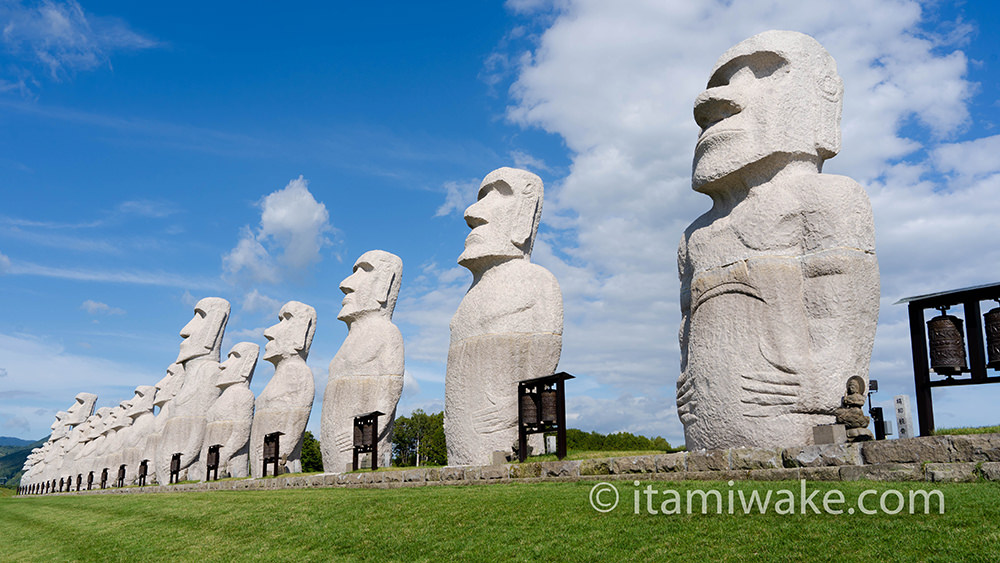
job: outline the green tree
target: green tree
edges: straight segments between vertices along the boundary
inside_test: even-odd
[[[419,465],[444,465],[448,462],[443,427],[443,412],[428,414],[420,409],[415,409],[409,417],[396,417],[393,436],[393,463],[398,466],[411,466],[416,464],[419,452]]]
[[[303,472],[310,472],[323,471],[323,467],[322,454],[319,442],[310,431],[306,431],[303,437],[303,441],[301,453],[301,463]]]

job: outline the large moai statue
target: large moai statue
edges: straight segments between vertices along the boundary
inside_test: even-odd
[[[446,377],[445,430],[449,465],[490,464],[493,451],[510,453],[517,440],[517,381],[554,374],[561,352],[563,315],[561,291],[555,277],[547,270],[529,261],[542,210],[543,186],[539,177],[524,170],[501,168],[488,174],[480,186],[477,201],[464,212],[470,231],[458,263],[473,272],[473,282],[451,321],[451,336]]]
[[[157,444],[157,468],[166,467],[168,471],[171,458],[174,453],[181,453],[181,478],[185,477],[187,468],[196,462],[201,451],[207,423],[206,413],[221,391],[214,385],[219,368],[220,350],[230,311],[230,303],[222,298],[209,297],[201,300],[195,305],[193,318],[179,333],[183,339],[176,362],[183,365],[184,377],[182,385],[173,400],[170,413]]]
[[[377,449],[380,456],[391,452],[391,440],[396,407],[403,389],[404,355],[403,339],[399,330],[391,321],[401,282],[402,262],[398,256],[381,250],[365,252],[354,264],[353,273],[340,283],[340,289],[345,295],[337,318],[348,325],[348,335],[330,364],[328,383],[323,398],[321,428],[321,447],[325,472],[342,472],[353,461],[354,416],[377,411],[384,413],[378,420],[379,435]]]
[[[199,468],[207,468],[208,448],[219,444],[219,476],[240,478],[249,476],[249,442],[253,418],[255,398],[253,392],[249,389],[259,354],[259,345],[248,342],[240,342],[233,346],[226,360],[221,363],[216,385],[221,391],[219,398],[212,404],[207,413],[206,433],[200,457]],[[195,477],[202,479],[205,473],[200,473]]]
[[[154,418],[152,433],[147,442],[146,451],[142,458],[151,460],[153,465],[152,469],[156,482],[161,484],[169,482],[170,454],[162,456],[158,455],[160,440],[172,409],[173,399],[183,385],[184,377],[184,366],[180,363],[175,363],[168,367],[166,374],[155,386],[156,390],[154,401],[154,407],[159,409]]]
[[[82,423],[93,414],[95,405],[98,397],[96,394],[81,392],[75,396],[75,402],[66,412],[66,416],[62,418],[62,423],[66,425],[75,426]]]
[[[301,472],[300,458],[303,435],[310,415],[315,393],[315,384],[312,373],[306,362],[316,327],[316,313],[313,307],[297,301],[288,301],[280,310],[278,323],[265,330],[264,335],[268,341],[265,347],[263,359],[275,365],[274,375],[256,400],[250,442],[250,462],[253,477],[258,477],[262,475],[263,441],[265,436],[275,432],[284,433],[279,439],[279,455],[286,472]]]
[[[833,423],[847,381],[854,375],[867,379],[879,305],[879,283],[871,208],[864,189],[848,177],[821,174],[823,162],[839,152],[843,85],[833,58],[816,40],[798,32],[768,31],[741,42],[719,57],[705,91],[695,100],[694,115],[701,130],[695,149],[692,188],[711,197],[714,207],[689,226],[679,242],[678,261],[681,289],[681,372],[676,399],[688,448],[770,447],[810,444],[815,425]]]

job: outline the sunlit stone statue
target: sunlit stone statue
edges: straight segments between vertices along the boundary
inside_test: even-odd
[[[219,476],[240,478],[249,476],[249,444],[254,408],[255,396],[249,388],[259,355],[259,345],[248,342],[240,342],[233,346],[225,361],[221,363],[216,385],[221,390],[221,394],[208,410],[206,432],[198,467],[207,469],[208,450],[212,446],[219,445]],[[204,479],[205,472],[195,476],[199,479]]]
[[[87,418],[93,414],[95,404],[97,400],[97,395],[91,393],[81,392],[75,396],[75,402],[66,412],[66,416],[62,419],[63,424],[74,426],[83,423]]]
[[[274,375],[256,400],[250,446],[252,475],[258,477],[262,472],[263,442],[265,435],[277,432],[283,433],[279,440],[279,455],[287,472],[301,472],[300,456],[303,436],[310,414],[315,392],[315,385],[312,373],[306,362],[316,327],[316,313],[313,307],[297,301],[288,301],[279,311],[279,323],[265,330],[264,335],[268,341],[265,347],[263,359],[275,365]]]
[[[184,378],[181,387],[173,399],[169,417],[166,422],[157,444],[157,464],[158,479],[161,466],[168,470],[173,453],[181,453],[181,479],[186,475],[186,469],[196,462],[201,451],[207,422],[206,413],[221,391],[214,383],[219,370],[220,350],[230,311],[230,303],[222,298],[209,297],[201,300],[195,305],[193,318],[179,333],[183,339],[176,362],[184,366]]]
[[[706,89],[695,101],[694,116],[701,130],[695,149],[692,188],[713,198],[713,208],[687,228],[679,244],[678,261],[681,284],[681,365],[677,401],[688,449],[747,446],[764,447],[810,444],[814,425],[832,424],[847,381],[855,375],[866,381],[879,305],[879,279],[870,204],[863,188],[850,178],[821,173],[823,161],[838,153],[843,86],[832,57],[813,38],[797,32],[769,31],[750,38],[729,49],[716,63]]]
[[[184,377],[184,368],[182,363],[175,363],[168,367],[166,375],[155,385],[156,391],[154,401],[154,407],[159,409],[154,418],[152,432],[147,442],[143,459],[152,460],[150,469],[153,473],[155,482],[160,483],[169,483],[170,453],[163,456],[157,455],[159,442],[171,412],[173,399],[183,385]]]
[[[539,177],[524,170],[501,168],[488,174],[479,188],[478,200],[464,212],[470,231],[458,263],[473,272],[473,282],[451,322],[451,338],[446,372],[445,430],[449,465],[490,464],[493,451],[510,452],[517,439],[517,381],[554,374],[561,352],[563,315],[561,291],[555,277],[547,270],[529,261],[542,210],[543,186]]]
[[[148,385],[136,387],[134,394],[125,411],[125,416],[129,417],[132,421],[131,425],[124,430],[123,445],[124,462],[129,468],[128,478],[131,482],[137,477],[138,465],[145,457],[148,447],[148,442],[154,433],[155,417],[153,413],[156,388]]]
[[[392,322],[392,315],[399,291],[402,271],[402,260],[395,255],[378,249],[364,253],[354,264],[353,273],[340,283],[340,289],[345,295],[338,318],[348,325],[348,335],[330,365],[328,382],[323,400],[321,426],[321,445],[325,472],[342,472],[353,459],[353,422],[356,415],[377,411],[386,413],[378,419],[379,438],[377,447],[380,457],[391,452],[391,438],[396,407],[403,389],[404,351],[401,333]]]

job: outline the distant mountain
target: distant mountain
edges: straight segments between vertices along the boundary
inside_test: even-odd
[[[14,437],[0,436],[0,446],[8,446],[21,447],[26,446],[35,442],[36,441],[30,440],[26,440]]]
[[[28,455],[30,454],[31,450],[44,444],[48,438],[32,442],[15,438],[3,437],[2,440],[15,440],[25,445],[15,446],[0,446],[0,482],[4,482],[4,486],[10,488],[16,487],[19,483],[21,474],[21,470]]]

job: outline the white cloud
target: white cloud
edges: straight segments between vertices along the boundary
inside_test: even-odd
[[[109,63],[109,57],[114,52],[146,49],[157,46],[156,41],[130,29],[128,25],[117,18],[96,16],[85,13],[79,3],[73,0],[63,2],[47,1],[26,5],[16,0],[0,4],[0,20],[5,21],[0,39],[3,48],[12,59],[31,66],[39,65],[45,68],[52,79],[61,80],[76,71],[87,70]],[[27,71],[23,68],[15,67],[21,76]],[[17,84],[23,84],[23,75]]]
[[[286,277],[295,277],[321,259],[320,252],[323,247],[333,244],[325,235],[335,230],[329,222],[329,214],[324,204],[316,201],[308,187],[308,182],[302,176],[287,183],[286,187],[264,197],[259,204],[262,210],[259,229],[255,232],[248,227],[243,227],[238,245],[223,258],[223,268],[231,277],[246,276],[251,280],[275,283]]]
[[[125,315],[125,310],[116,307],[112,307],[104,303],[91,300],[86,300],[81,304],[81,309],[86,311],[92,315],[100,314],[113,315]]]
[[[139,385],[154,385],[163,375],[158,373],[150,373],[140,366],[67,352],[58,341],[29,335],[0,333],[0,354],[11,376],[5,378],[4,389],[0,394],[0,412],[13,417],[23,417],[30,424],[30,435],[36,437],[47,435],[55,413],[72,405],[74,396],[81,391],[99,394],[99,405],[113,405],[133,396],[135,387]],[[30,406],[26,405],[25,397],[31,397]],[[87,388],[82,388],[80,382],[89,382]],[[47,408],[40,415],[37,411],[40,407]]]
[[[512,159],[516,168],[526,169],[535,173],[542,172],[550,172],[551,170],[549,166],[541,159],[535,157],[523,151],[515,150],[509,153],[510,158]]]
[[[267,296],[255,289],[245,295],[242,304],[242,309],[248,312],[261,312],[265,313],[270,317],[276,317],[282,303],[277,300]]]
[[[131,200],[120,203],[117,208],[120,213],[136,215],[143,217],[160,218],[169,216],[178,212],[178,210],[175,205],[169,202],[161,200]]]
[[[969,26],[953,25],[946,37],[927,30],[920,3],[909,0],[818,2],[758,0],[706,3],[691,2],[570,0],[554,2],[510,0],[508,7],[547,27],[529,52],[501,54],[521,63],[508,112],[510,121],[561,135],[573,159],[568,176],[547,185],[543,230],[532,259],[555,272],[563,289],[566,320],[561,368],[597,382],[590,395],[626,397],[640,406],[657,404],[671,415],[641,433],[665,435],[672,443],[682,441],[673,405],[673,389],[679,370],[677,335],[679,317],[676,246],[683,229],[712,205],[709,199],[690,190],[691,164],[697,129],[691,114],[694,97],[703,89],[716,58],[740,40],[767,29],[794,29],[813,35],[834,55],[845,84],[842,154],[828,163],[824,171],[852,176],[868,189],[874,209],[882,274],[883,307],[872,372],[892,394],[912,387],[905,308],[890,305],[904,295],[985,283],[1000,278],[1000,250],[983,234],[993,232],[1000,207],[1000,165],[994,166],[997,142],[994,138],[951,143],[969,124],[968,102],[977,88],[966,79],[968,59],[956,46],[968,39]],[[612,412],[628,426],[635,415],[595,398],[583,420],[596,425],[601,412]],[[425,315],[446,307],[428,294],[411,302],[426,307]],[[601,429],[613,431],[610,419]]]
[[[401,294],[394,313],[393,320],[398,326],[409,325],[416,330],[407,331],[409,335],[405,349],[408,360],[444,362],[447,357],[450,335],[450,320],[471,282],[471,274],[465,269],[458,266],[442,269],[432,262],[423,266],[419,275],[407,284],[408,289],[405,294]],[[417,372],[416,377],[423,379]]]
[[[10,268],[11,264],[10,260],[7,256],[0,252],[0,275],[6,274]]]
[[[445,216],[453,212],[463,214],[467,207],[476,201],[480,180],[474,179],[461,182],[451,181],[444,183],[444,187],[446,195],[445,201],[436,211],[435,216]]]
[[[76,280],[163,286],[186,287],[190,288],[209,289],[217,288],[220,284],[215,280],[186,277],[159,271],[110,271],[92,270],[52,267],[26,262],[18,262],[8,267],[8,273],[14,275],[25,275]]]
[[[411,375],[409,371],[404,370],[403,396],[410,397],[418,396],[421,390],[419,382]]]

